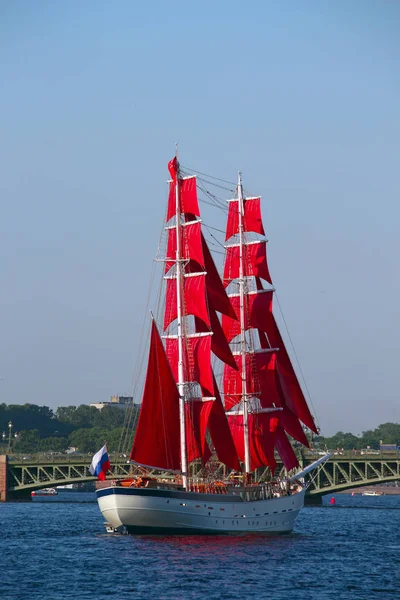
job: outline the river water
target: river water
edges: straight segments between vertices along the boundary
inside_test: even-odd
[[[53,502],[11,503],[0,505],[0,600],[102,600],[107,598],[134,599],[221,599],[322,600],[400,599],[400,496],[369,497],[337,495],[335,505],[331,506],[327,497],[322,507],[305,507],[298,517],[293,534],[274,537],[257,536],[149,537],[118,536],[105,533],[94,493],[60,492]]]

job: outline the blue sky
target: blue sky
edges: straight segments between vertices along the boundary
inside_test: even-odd
[[[400,40],[400,7],[397,2],[363,1],[201,2],[97,2],[0,1],[0,204],[0,280],[0,402],[45,404],[52,407],[105,400],[113,393],[130,393],[136,348],[143,320],[152,261],[156,251],[165,202],[166,165],[178,139],[182,164],[232,181],[241,168],[246,189],[263,197],[263,213],[268,236],[270,269],[323,433],[331,434],[338,430],[362,431],[388,421],[400,422],[399,262]]]

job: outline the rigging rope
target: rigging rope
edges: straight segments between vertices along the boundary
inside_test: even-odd
[[[229,184],[230,185],[236,186],[236,183],[226,180],[198,171],[185,166],[182,167],[182,169],[190,171],[190,172],[205,176],[206,177],[212,179],[216,179],[214,180],[218,181]]]
[[[318,429],[320,429],[319,421],[317,415],[307,383],[302,369],[300,363],[293,341],[288,328],[278,296],[276,289],[274,293],[276,299],[285,328],[294,354],[296,359],[297,364],[306,390],[308,395],[309,401],[310,401],[317,424]]]
[[[133,401],[132,406],[126,411],[117,453],[129,453],[133,442],[132,436],[137,425],[139,414],[139,405],[134,401],[138,394],[138,386],[143,383],[139,376],[143,371],[144,364],[147,358],[144,351],[145,346],[144,341],[145,337],[145,333],[148,329],[149,321],[144,317],[142,324],[138,345],[137,346],[134,370],[131,382],[131,386]],[[147,298],[145,310],[145,315],[149,315],[152,288],[153,290],[157,264],[157,260],[153,260],[147,294]],[[160,256],[160,248],[165,234],[164,225],[165,217],[161,229],[156,257]],[[161,289],[163,282],[162,277],[159,282],[157,295],[158,299],[158,303],[161,296]]]

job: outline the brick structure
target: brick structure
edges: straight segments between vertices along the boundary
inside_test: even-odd
[[[0,502],[7,502],[7,465],[8,459],[7,455],[0,455]]]

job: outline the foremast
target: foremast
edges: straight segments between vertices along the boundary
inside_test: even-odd
[[[238,184],[237,188],[238,194],[238,209],[239,231],[239,275],[240,321],[240,339],[242,362],[242,393],[243,415],[244,448],[245,462],[245,467],[246,479],[251,474],[250,458],[248,412],[248,403],[246,373],[246,349],[245,326],[245,289],[244,266],[244,228],[243,223],[244,213],[243,192],[241,178],[241,171],[238,174]]]
[[[177,167],[175,193],[176,213],[175,217],[176,221],[175,225],[176,233],[176,287],[177,309],[177,331],[178,353],[178,376],[179,406],[180,438],[180,446],[182,477],[182,484],[185,490],[188,484],[187,471],[186,431],[185,415],[186,389],[184,377],[183,356],[183,340],[184,334],[182,310],[183,269],[181,251],[181,234],[180,230],[181,226],[180,221],[180,184],[179,186],[180,174],[179,164],[177,161]]]

